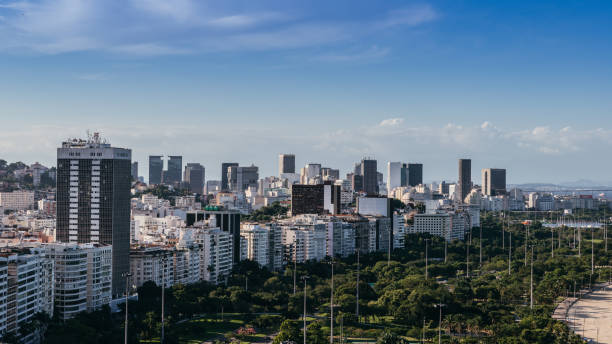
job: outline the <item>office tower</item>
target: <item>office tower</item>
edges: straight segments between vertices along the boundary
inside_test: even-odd
[[[378,186],[378,182],[377,161],[373,159],[365,158],[361,160],[360,169],[360,174],[363,180],[363,185],[362,189],[365,193],[374,195],[378,193],[379,189]]]
[[[165,184],[174,184],[182,182],[182,156],[169,156],[167,164],[167,170],[164,175],[163,182]]]
[[[282,174],[287,173],[295,173],[295,155],[293,154],[280,154],[279,157],[279,178]]]
[[[184,176],[184,180],[187,184],[190,191],[194,193],[201,194],[203,193],[204,184],[205,176],[205,167],[198,163],[188,163],[185,168]]]
[[[133,182],[138,180],[138,162],[133,162],[131,166],[131,174]]]
[[[97,133],[87,140],[74,139],[62,143],[62,147],[57,149],[57,217],[56,240],[65,243],[96,243],[112,245],[112,292],[114,296],[122,295],[125,287],[125,278],[121,275],[129,271],[131,162],[131,150],[113,147],[99,137]]]
[[[221,181],[219,180],[207,180],[205,183],[205,194],[209,194],[215,192],[221,191]]]
[[[408,171],[408,184],[413,187],[418,185],[423,184],[423,166],[422,164],[414,163],[408,163],[407,167]]]
[[[408,186],[408,174],[409,176],[408,170],[408,166],[406,163],[402,163],[400,169],[400,187],[401,185],[403,187]]]
[[[351,186],[353,191],[355,192],[359,192],[363,190],[363,176],[356,174],[351,174]]]
[[[398,162],[388,162],[387,167],[387,188],[388,192],[398,187],[402,186],[402,163]]]
[[[240,165],[237,163],[222,163],[221,170],[221,191],[225,191],[229,190],[228,171],[229,167],[237,167]]]
[[[326,167],[322,167],[321,170],[321,175],[322,181],[334,181],[339,179],[339,173],[340,173],[338,169],[335,169]]]
[[[339,214],[341,209],[341,186],[327,182],[324,184],[316,184],[312,185],[298,184],[293,184],[291,188],[291,213],[293,216],[301,214]]]
[[[472,187],[471,174],[471,159],[459,159],[459,166],[458,194],[458,198],[461,203],[463,203],[465,199],[470,192]]]
[[[301,170],[300,177],[300,184],[318,184],[322,182],[321,175],[321,164],[317,163],[309,163],[304,166]]]
[[[252,165],[250,166],[230,166],[227,173],[228,185],[229,190],[236,191],[243,191],[249,188],[249,187],[253,187],[257,189],[259,180],[258,167]]]
[[[506,169],[488,168],[482,170],[482,192],[486,195],[490,196],[503,195],[506,193]]]
[[[162,156],[149,156],[149,173],[148,184],[161,184],[162,180],[163,163]]]
[[[215,226],[219,227],[224,232],[230,233],[231,237],[233,262],[235,264],[239,262],[241,254],[240,247],[240,217],[241,215],[239,211],[231,210],[199,210],[195,211],[188,211],[186,214],[186,222],[187,226],[192,226],[197,222],[210,220],[211,218],[215,218]]]

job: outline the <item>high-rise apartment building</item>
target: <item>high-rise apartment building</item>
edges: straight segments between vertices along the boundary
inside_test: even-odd
[[[201,194],[203,193],[204,184],[205,176],[205,167],[198,163],[188,163],[185,168],[184,176],[184,180],[187,184],[190,191],[194,193]]]
[[[165,184],[174,184],[182,182],[182,156],[169,156],[167,163],[167,169],[164,173],[162,182]]]
[[[156,185],[161,184],[162,180],[163,163],[162,156],[149,156],[149,174],[148,183]]]
[[[280,154],[279,157],[279,177],[286,173],[295,173],[295,155],[293,154]]]
[[[482,192],[486,195],[490,196],[503,195],[506,193],[506,169],[491,168],[487,168],[482,170]]]
[[[95,243],[112,245],[112,292],[114,296],[123,294],[125,279],[122,274],[129,272],[131,162],[131,150],[112,147],[95,134],[92,138],[85,140],[75,139],[64,142],[57,152],[57,219],[56,240],[65,243]]]
[[[54,262],[55,268],[55,306],[61,319],[65,320],[73,317],[77,314],[84,311],[94,311],[111,302],[112,267],[112,246],[106,245],[82,244],[84,245],[54,243],[43,247],[48,258]]]
[[[465,199],[470,192],[472,188],[471,171],[471,159],[459,159],[458,171],[459,175],[457,195],[460,202],[463,203]]]
[[[188,211],[186,215],[186,222],[187,226],[192,226],[194,223],[202,221],[210,221],[211,218],[214,218],[214,225],[220,228],[224,232],[230,233],[232,247],[233,262],[237,264],[240,260],[240,214],[238,211],[230,210],[205,210],[199,211]]]
[[[407,165],[408,177],[408,185],[413,187],[418,185],[423,184],[423,165],[418,163],[408,163]]]
[[[222,163],[221,170],[221,191],[225,191],[229,190],[228,171],[230,167],[237,167],[240,165],[237,163]]]

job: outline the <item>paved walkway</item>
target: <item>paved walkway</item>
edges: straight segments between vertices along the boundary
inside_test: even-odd
[[[575,333],[581,336],[590,343],[605,343],[612,344],[612,287],[607,287],[592,292],[586,295],[581,299],[575,302],[569,309],[567,313],[568,317],[567,319],[568,325]]]

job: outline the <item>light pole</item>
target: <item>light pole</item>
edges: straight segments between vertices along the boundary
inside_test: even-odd
[[[427,281],[428,277],[428,241],[431,239],[425,239],[425,278]]]
[[[359,280],[360,274],[359,276],[360,270],[360,262],[359,264],[360,250],[358,246],[357,251],[357,269],[356,292],[356,316],[358,324],[359,322]]]
[[[161,332],[160,343],[163,344],[164,342],[164,336],[165,332],[164,325],[164,316],[165,312],[164,308],[165,304],[165,271],[167,260],[165,257],[162,261],[162,278],[161,287],[162,285],[161,292],[161,304],[162,302],[161,309]]]
[[[296,293],[296,278],[297,260],[297,247],[298,241],[296,238],[294,245],[293,260],[294,260],[293,279],[293,295],[297,294]]]
[[[128,342],[128,311],[129,283],[129,279],[132,274],[128,272],[126,273],[122,273],[122,277],[125,277],[126,281],[125,300],[125,315],[124,334],[124,343],[127,344]]]
[[[533,309],[533,245],[531,248],[531,260],[530,279],[530,309]]]
[[[334,262],[333,257],[330,262],[331,268],[331,283],[330,304],[330,344],[333,344],[334,326],[334,293]]]
[[[479,241],[479,266],[482,267],[482,226],[480,226]]]
[[[512,232],[509,232],[509,253],[508,268],[509,276],[511,273],[511,266],[512,248]]]
[[[552,222],[551,224],[551,258],[554,258],[554,227],[552,227]]]
[[[307,292],[306,287],[307,289],[307,279],[310,277],[307,275],[303,276],[302,277],[302,278],[304,282],[304,304],[303,323],[303,336],[304,344],[306,344],[307,333],[306,320],[306,308]]]
[[[440,303],[437,305],[436,305],[439,309],[439,317],[438,336],[439,340],[438,343],[440,344],[441,342],[441,330],[442,312],[442,307],[445,307],[446,305],[447,304],[442,304],[440,300]]]
[[[466,278],[469,278],[469,252],[470,244],[467,244],[466,262]]]

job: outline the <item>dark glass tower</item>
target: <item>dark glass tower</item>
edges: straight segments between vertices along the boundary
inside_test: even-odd
[[[363,180],[362,189],[365,192],[370,195],[374,195],[378,194],[378,182],[377,161],[373,159],[367,159],[363,158],[361,162],[360,167],[360,174]]]
[[[279,176],[285,173],[295,173],[295,155],[293,154],[280,154],[279,157]]]
[[[162,156],[149,156],[149,175],[148,184],[161,184],[162,180],[163,163]]]
[[[165,184],[174,184],[182,182],[182,156],[168,156],[167,170],[165,174],[162,182]]]
[[[60,242],[73,243],[96,243],[112,245],[112,296],[121,296],[125,287],[125,281],[121,274],[129,272],[131,161],[131,149],[113,148],[95,134],[87,140],[74,139],[62,143],[62,147],[57,149],[57,217],[56,240]]]
[[[189,189],[192,193],[202,194],[203,192],[205,176],[205,167],[198,163],[189,163],[186,165],[185,172],[184,181],[186,182]]]
[[[422,164],[414,163],[409,163],[408,166],[408,184],[413,187],[418,185],[423,184],[423,166]]]
[[[459,168],[458,195],[459,200],[462,204],[471,190],[472,186],[471,175],[471,159],[459,159]]]

